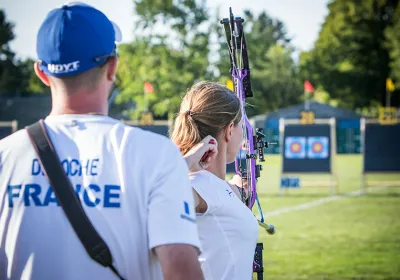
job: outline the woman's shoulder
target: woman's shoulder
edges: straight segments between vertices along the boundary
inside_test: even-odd
[[[206,187],[213,186],[217,186],[223,184],[225,184],[225,181],[217,177],[213,174],[210,172],[206,170],[200,170],[202,171],[194,172],[189,174],[189,177],[192,187],[193,185],[201,187],[203,186]]]
[[[203,207],[199,206],[203,209],[196,209],[197,213],[202,213],[202,215],[207,215],[207,214],[215,212],[220,206],[218,187],[216,187],[213,179],[213,175],[209,172],[205,170],[195,172],[189,174],[190,182],[191,186],[195,192],[198,196],[200,202],[203,202]]]
[[[189,174],[190,183],[192,187],[200,196],[205,197],[210,196],[215,197],[219,197],[220,193],[224,193],[226,188],[228,186],[227,182],[219,178],[210,172],[205,170],[204,170]]]

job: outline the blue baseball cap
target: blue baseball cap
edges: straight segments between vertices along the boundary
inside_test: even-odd
[[[37,52],[40,67],[45,74],[51,76],[59,77],[76,75],[104,63],[108,57],[117,55],[116,42],[122,41],[122,35],[118,26],[107,18],[102,12],[84,3],[78,2],[74,2],[50,11],[39,29],[37,36]]]

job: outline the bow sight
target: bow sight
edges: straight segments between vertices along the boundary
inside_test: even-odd
[[[262,128],[256,128],[256,134],[257,135],[253,136],[254,146],[257,150],[259,162],[265,162],[264,155],[264,148],[268,148],[269,146],[270,145],[274,145],[278,143],[274,142],[270,142],[264,141],[265,137],[265,135]],[[260,172],[262,169],[262,165],[258,164],[256,166],[256,178],[260,177]]]
[[[253,143],[254,149],[258,150],[257,151],[257,154],[253,153],[250,153],[246,154],[246,159],[252,159],[257,160],[258,158],[260,162],[265,162],[264,153],[264,148],[268,148],[270,144],[271,145],[278,144],[275,142],[270,142],[264,141],[265,137],[265,135],[262,128],[256,128],[256,133],[253,137]],[[256,164],[256,171],[255,169],[256,178],[260,178],[260,172],[262,169],[262,165],[258,164]],[[244,169],[240,170],[242,178],[246,178],[247,174],[246,170]]]

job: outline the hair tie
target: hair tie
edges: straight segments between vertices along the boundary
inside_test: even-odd
[[[189,110],[187,110],[186,113],[186,115],[193,116],[193,112]]]

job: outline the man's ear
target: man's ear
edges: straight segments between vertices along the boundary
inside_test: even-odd
[[[35,62],[34,65],[34,69],[35,73],[40,80],[47,86],[50,86],[50,82],[46,74],[41,70],[39,66],[39,62]]]
[[[107,79],[110,81],[114,82],[116,78],[115,79],[116,75],[118,62],[118,58],[114,56],[109,59],[107,67]]]
[[[229,143],[231,141],[232,137],[233,130],[234,126],[234,124],[232,121],[225,129],[224,134],[226,142]]]

